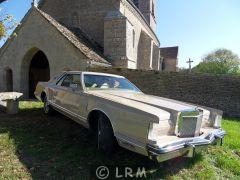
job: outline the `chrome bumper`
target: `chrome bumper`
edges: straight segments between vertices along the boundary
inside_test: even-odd
[[[199,152],[205,149],[210,145],[215,145],[219,144],[222,145],[223,143],[224,136],[226,135],[226,132],[222,130],[216,130],[216,131],[210,134],[206,137],[205,138],[201,137],[197,137],[187,140],[175,142],[164,147],[158,147],[150,145],[147,145],[147,147],[149,154],[150,159],[156,160],[159,162],[161,162],[172,159],[174,158],[183,156],[184,157],[194,157],[196,152]]]

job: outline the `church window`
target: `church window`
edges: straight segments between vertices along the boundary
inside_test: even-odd
[[[79,27],[79,19],[78,12],[77,14],[76,12],[72,14],[72,26],[75,27]]]

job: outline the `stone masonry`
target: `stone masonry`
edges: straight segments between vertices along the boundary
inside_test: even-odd
[[[72,0],[70,4],[69,1],[43,0],[40,3],[39,8],[50,15],[62,24],[68,27],[73,27],[81,29],[89,38],[103,50],[103,53],[114,66],[135,69],[152,69],[152,62],[160,61],[160,48],[159,50],[160,43],[155,33],[156,31],[156,22],[155,17],[152,12],[156,12],[156,0],[138,0],[138,8],[133,4],[132,0],[76,0]],[[141,50],[147,53],[147,57],[138,56]],[[159,47],[153,51],[153,46]],[[139,62],[144,66],[138,66]],[[158,66],[154,69],[160,70]],[[156,56],[152,56],[154,52]]]

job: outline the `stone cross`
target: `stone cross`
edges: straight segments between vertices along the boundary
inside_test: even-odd
[[[192,61],[189,57],[189,59],[186,63],[190,64],[189,65],[189,72],[193,71],[192,70],[192,66],[191,66],[194,61]]]

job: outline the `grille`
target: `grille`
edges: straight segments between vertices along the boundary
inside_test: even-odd
[[[178,119],[177,128],[177,132],[176,134],[180,137],[195,137],[200,135],[200,131],[203,117],[203,112],[199,110],[195,109],[197,110],[189,110],[181,112]]]

